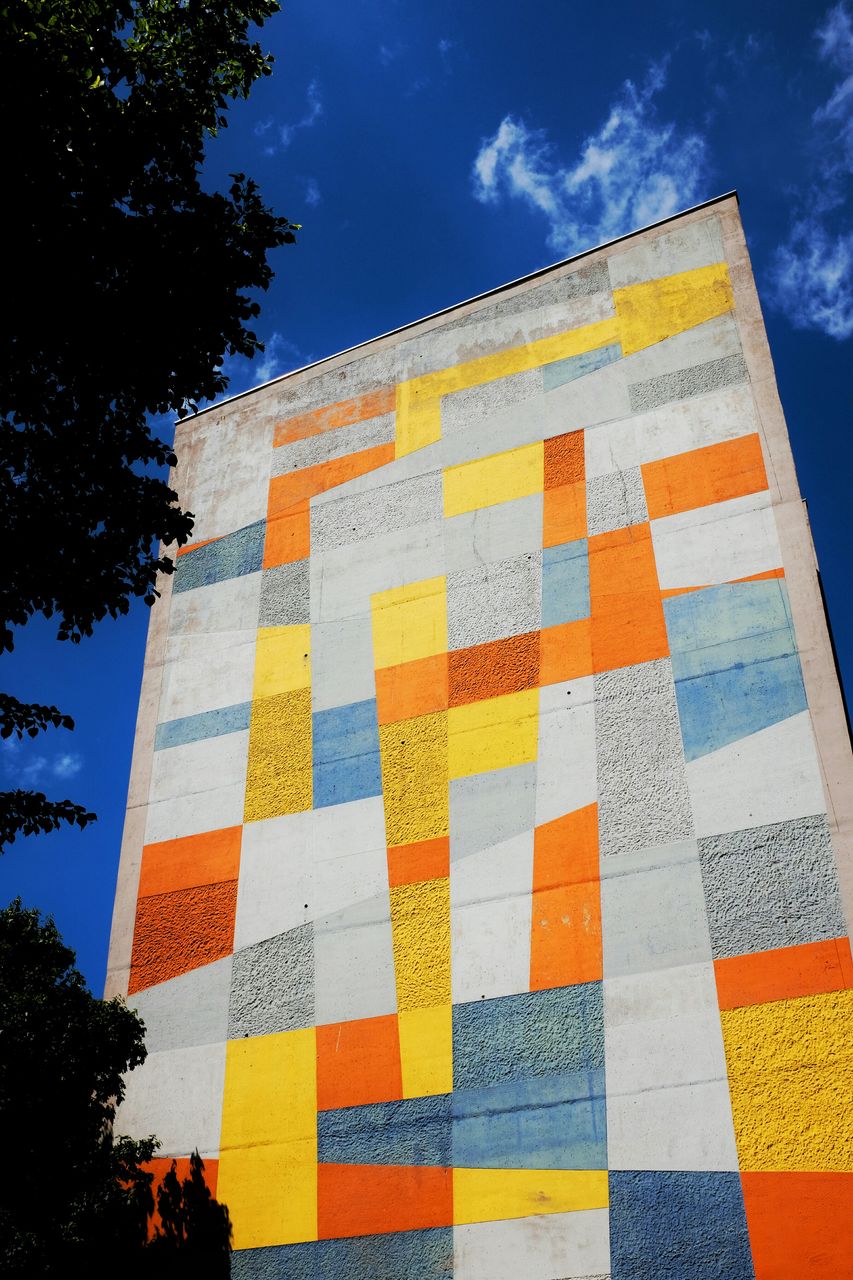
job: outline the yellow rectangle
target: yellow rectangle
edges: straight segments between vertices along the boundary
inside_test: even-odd
[[[398,1013],[398,1026],[402,1072],[403,1098],[412,1098],[452,1092],[453,1085],[452,1054],[452,1006],[448,1004],[440,1007],[412,1009]]]
[[[448,740],[447,711],[441,711],[379,726],[380,753],[387,842],[389,846],[409,844],[449,835],[448,772]]]
[[[446,877],[432,880],[400,885],[390,889],[390,904],[398,1009],[403,1011],[451,1003],[450,883]]]
[[[540,442],[449,468],[444,472],[444,515],[448,517],[542,492],[544,485],[544,445]]]
[[[374,594],[371,601],[375,667],[379,669],[443,653],[447,650],[446,578],[437,577]]]
[[[252,701],[244,810],[244,821],[251,822],[311,809],[313,800],[311,690],[304,688]]]
[[[229,1208],[234,1229],[234,1247],[240,1249],[317,1239],[316,1038],[314,1028],[228,1041],[227,1051],[217,1195]]]
[[[740,1169],[748,1171],[824,1171],[853,1172],[853,1054],[849,1051],[853,1021],[853,990],[849,989],[721,1011],[721,1020]]]
[[[448,775],[451,779],[530,762],[536,759],[538,726],[538,691],[533,689],[452,708],[448,712]]]
[[[270,697],[293,690],[310,687],[311,676],[310,659],[310,625],[295,625],[259,629],[257,636],[253,698]]]
[[[607,1171],[500,1169],[468,1169],[456,1168],[453,1175],[454,1224],[474,1223],[555,1213],[606,1208],[609,1204]]]
[[[440,439],[440,399],[442,395],[492,381],[605,346],[619,340],[617,319],[613,317],[607,319],[427,374],[398,385],[396,411],[396,456],[403,456]]]
[[[629,355],[731,310],[733,306],[733,296],[726,263],[720,263],[614,290],[614,303],[618,319],[623,355]]]

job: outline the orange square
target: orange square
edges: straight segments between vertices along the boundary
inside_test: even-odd
[[[665,621],[649,524],[645,523],[590,537],[588,541],[592,630],[592,655],[594,672],[601,672],[665,657],[669,652]]]
[[[586,482],[580,481],[545,490],[543,498],[543,546],[547,548],[586,537],[587,533]]]
[[[413,718],[436,711],[445,710],[448,704],[448,655],[444,653],[380,669],[375,672],[378,723],[382,725]]]
[[[585,483],[585,459],[584,430],[579,430],[544,440],[544,487],[546,491],[572,484]]]
[[[406,884],[424,882],[430,880],[447,878],[450,874],[449,859],[449,836],[443,836],[406,845],[389,847],[387,851],[389,883],[391,888]]]
[[[240,861],[242,826],[237,826],[205,833],[151,844],[144,846],[138,891],[139,898],[167,893],[187,888],[237,879]]]
[[[597,805],[593,804],[535,828],[531,939],[530,991],[599,980],[602,976],[602,935],[600,897]]]
[[[322,1164],[318,1165],[318,1239],[367,1235],[452,1225],[452,1170],[444,1167]]]
[[[456,706],[537,687],[539,680],[540,649],[539,632],[532,632],[458,650],[448,653],[448,706]]]
[[[641,465],[649,517],[653,519],[701,507],[759,491],[768,487],[759,434],[745,436]]]
[[[543,629],[540,633],[540,668],[539,681],[541,686],[576,679],[593,673],[592,653],[592,625],[590,617]]]
[[[318,1111],[402,1099],[401,1058],[396,1014],[320,1026],[316,1030],[317,1103]]]
[[[756,1280],[849,1280],[853,1273],[853,1173],[795,1172],[743,1172],[741,1178]]]
[[[378,468],[393,460],[395,455],[394,443],[376,446],[325,462],[286,473],[272,478],[269,487],[268,514],[274,516],[290,509],[296,504],[305,503],[313,497]]]
[[[716,960],[714,964],[719,1005],[721,1009],[729,1009],[853,988],[853,961],[849,939],[842,937],[834,939]]]
[[[290,563],[307,558],[310,552],[310,514],[308,502],[303,502],[267,520],[263,560],[263,569],[271,568],[281,564]]]

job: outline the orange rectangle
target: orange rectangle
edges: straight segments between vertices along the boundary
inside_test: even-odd
[[[723,1010],[853,988],[853,963],[849,939],[843,937],[834,939],[716,960],[714,964],[719,1006]]]
[[[548,547],[560,545],[566,542],[574,541],[587,536],[586,482],[580,481],[545,490],[543,497],[543,547]]]
[[[326,1110],[402,1099],[401,1063],[397,1016],[393,1014],[321,1026],[316,1030],[317,1110]]]
[[[319,494],[378,468],[393,460],[395,455],[395,445],[391,443],[377,446],[272,478],[269,488],[268,517],[277,515]]]
[[[539,681],[541,686],[575,679],[592,674],[592,624],[590,618],[585,618],[543,629],[540,633],[540,664]]]
[[[585,459],[584,430],[579,430],[544,440],[544,487],[546,491],[567,485],[585,482]]]
[[[758,433],[748,435],[641,465],[641,469],[650,519],[655,519],[767,489],[767,478]]]
[[[411,1166],[345,1165],[320,1163],[318,1167],[318,1239],[359,1236],[452,1225],[452,1169],[443,1167]]]
[[[591,805],[535,828],[531,937],[530,991],[601,980],[603,971],[599,870],[597,805]]]
[[[436,711],[445,710],[448,704],[448,655],[444,653],[376,670],[375,674],[378,724],[382,725],[413,718]]]
[[[597,673],[665,657],[669,652],[665,622],[649,524],[643,523],[592,537],[588,541],[592,630],[592,650],[593,670]]]
[[[449,652],[448,657],[448,705],[452,707],[537,687],[539,680],[540,644],[538,631]]]
[[[276,425],[273,445],[278,446],[317,435],[330,430],[364,421],[395,410],[396,400],[396,386],[368,393],[295,416]]]
[[[297,504],[291,509],[267,520],[263,559],[263,568],[271,568],[281,564],[290,563],[307,558],[310,552],[310,512],[308,502]]]
[[[741,1178],[749,1237],[756,1280],[839,1280],[853,1274],[853,1172],[786,1171],[782,1172],[741,1172]]]
[[[161,1220],[157,1205],[157,1196],[166,1174],[170,1172],[174,1163],[176,1176],[181,1184],[191,1177],[190,1157],[157,1157],[149,1161],[142,1167],[154,1176],[151,1188],[154,1199],[154,1212],[148,1223],[148,1234],[151,1239],[156,1229],[161,1226]],[[218,1159],[209,1158],[203,1161],[202,1178],[211,1195],[215,1199],[218,1177]]]
[[[242,827],[236,826],[206,833],[150,844],[144,847],[138,892],[139,898],[205,885],[238,879],[240,858]]]
[[[174,553],[176,558],[186,554],[205,545],[209,545],[214,542],[221,539],[215,537],[199,541],[192,541],[178,548]]]
[[[387,851],[389,884],[392,888],[405,884],[426,882],[430,880],[447,878],[450,874],[449,837],[443,836],[406,845],[388,847]]]

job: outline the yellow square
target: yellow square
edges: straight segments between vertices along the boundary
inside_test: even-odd
[[[380,669],[444,653],[447,649],[446,581],[444,577],[437,577],[374,594],[371,598],[375,667]]]
[[[542,492],[544,485],[544,445],[540,442],[452,467],[444,471],[444,513],[447,517]]]
[[[538,715],[538,690],[533,689],[452,708],[448,712],[448,775],[451,779],[534,761],[537,756]]]
[[[504,1169],[459,1169],[454,1169],[453,1192],[455,1224],[502,1220],[546,1214],[605,1208],[609,1204],[607,1171]]]
[[[258,629],[257,638],[253,695],[255,699],[270,697],[293,690],[310,687],[311,678],[310,657],[310,625],[296,625]]]
[[[440,1007],[412,1009],[398,1013],[398,1028],[401,1056],[403,1097],[411,1098],[451,1092],[453,1087],[452,1058],[452,1007],[448,1004]]]

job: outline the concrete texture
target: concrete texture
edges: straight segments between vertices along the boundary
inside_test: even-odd
[[[853,771],[814,564],[735,200],[728,197],[222,404],[179,426],[174,486],[197,516],[198,544],[181,558],[152,615],[110,959],[110,991],[130,991],[146,1014],[153,1054],[132,1080],[124,1115],[135,1133],[160,1132],[173,1154],[218,1156],[222,1193],[234,1212],[237,1276],[570,1280],[760,1274],[762,1239],[780,1239],[782,1195],[749,1202],[756,1266],[749,1261],[738,1178],[838,1177],[849,1165],[842,1038],[849,1007],[840,889],[853,895]],[[815,1250],[826,1227],[803,1227]]]
[[[280,565],[266,570],[262,573],[258,624],[262,627],[307,624],[310,619],[310,583],[307,560],[299,560],[292,563]]]
[[[662,374],[657,377],[629,385],[629,393],[632,410],[640,413],[664,404],[706,394],[724,387],[744,382],[747,376],[746,367],[741,355],[734,353],[690,368]]]
[[[615,471],[605,475],[590,477],[587,487],[587,510],[590,536],[600,534],[646,521],[648,517],[642,481],[639,468],[632,467],[622,471]]]
[[[452,859],[465,858],[469,855],[532,829],[534,822],[536,767],[531,764],[523,764],[505,769],[454,779],[449,783],[450,805],[450,853]]]
[[[595,675],[595,710],[601,849],[605,857],[690,838],[693,834],[672,669],[668,658]]]
[[[540,626],[541,610],[541,553],[528,553],[524,555],[447,575],[447,598],[448,644],[450,649],[459,649],[537,630]]]
[[[698,846],[714,957],[733,956],[838,937],[845,931],[835,863],[827,823],[823,814],[699,839]],[[765,891],[768,884],[774,885],[772,899]]]
[[[234,952],[228,1020],[228,1038],[271,1034],[311,1026],[314,1015],[314,935],[312,925],[306,924]]]

